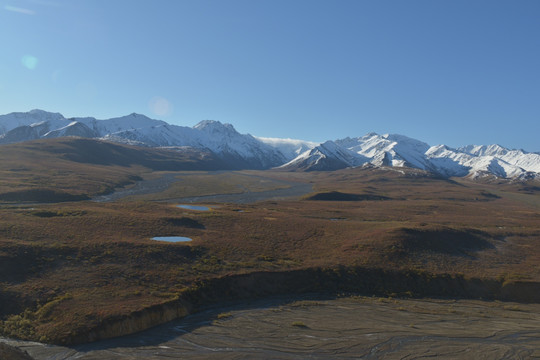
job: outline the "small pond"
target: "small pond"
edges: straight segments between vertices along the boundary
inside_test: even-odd
[[[174,242],[187,242],[192,241],[192,239],[187,237],[175,236],[168,236],[164,237],[154,237],[151,239],[157,241]]]
[[[210,208],[205,206],[189,205],[177,205],[177,207],[190,210],[205,211],[209,211],[210,209]]]

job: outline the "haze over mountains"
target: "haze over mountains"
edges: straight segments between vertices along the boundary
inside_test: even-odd
[[[91,117],[67,119],[60,114],[37,110],[18,112],[0,116],[0,145],[46,138],[54,138],[72,136],[106,140],[119,143],[150,147],[168,147],[198,149],[211,152],[234,168],[259,169],[279,168],[293,171],[325,171],[360,166],[374,166],[411,167],[429,171],[445,177],[455,176],[512,178],[517,179],[540,179],[540,154],[504,148],[498,145],[471,145],[455,149],[444,145],[431,146],[423,142],[402,135],[392,134],[381,135],[372,133],[359,137],[349,137],[320,144],[301,140],[266,138],[238,133],[232,125],[209,120],[203,121],[193,127],[176,126],[138,114],[131,114],[123,117],[100,120]]]

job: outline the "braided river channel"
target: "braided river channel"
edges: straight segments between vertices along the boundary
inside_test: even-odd
[[[54,360],[77,359],[91,360],[116,359],[420,359],[427,358],[450,359],[520,359],[540,357],[540,305],[474,300],[408,299],[346,296],[341,298],[318,296],[275,298],[239,303],[208,309],[137,334],[79,346],[65,347],[2,339],[7,343],[18,347],[37,360]]]

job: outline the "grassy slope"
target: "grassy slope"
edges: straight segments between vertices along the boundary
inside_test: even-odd
[[[334,201],[326,196],[324,200],[271,201],[245,205],[221,205],[208,212],[185,211],[171,204],[143,201],[126,201],[115,203],[78,202],[24,207],[0,207],[0,305],[4,335],[60,342],[66,336],[97,326],[110,317],[125,315],[175,298],[199,280],[262,270],[282,270],[341,265],[403,270],[413,270],[510,280],[521,279],[540,281],[540,248],[535,244],[540,239],[538,193],[522,191],[520,184],[508,185],[479,184],[463,181],[457,182],[435,178],[417,171],[356,169],[327,173],[246,172],[270,178],[312,182],[317,192],[355,194],[357,199],[371,199],[382,195],[385,200]],[[66,191],[76,191],[80,188],[97,189],[109,180],[91,176],[96,171],[109,174],[112,183],[132,167],[115,164],[85,164],[70,170],[70,176],[80,176],[77,186],[66,181]],[[155,243],[150,236],[178,235],[192,237],[194,241],[188,244]],[[216,183],[216,178],[195,173],[193,180],[204,190]],[[261,185],[247,182],[245,176],[236,177],[229,174],[226,181],[256,188]],[[60,173],[50,177],[60,183],[66,179]],[[185,183],[190,175],[184,171],[181,177]]]
[[[207,153],[187,150],[182,152],[128,146],[87,139],[71,138],[41,140],[0,146],[0,201],[33,201],[42,202],[41,198],[31,195],[40,192],[56,193],[50,195],[50,201],[62,200],[60,194],[92,196],[108,192],[117,187],[129,184],[152,171],[209,170],[223,167],[222,163]]]

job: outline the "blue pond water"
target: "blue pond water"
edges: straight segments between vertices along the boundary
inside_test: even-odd
[[[204,211],[209,211],[210,209],[210,208],[205,206],[189,205],[178,205],[179,208],[187,209],[191,210]]]
[[[192,241],[192,239],[187,237],[173,236],[169,236],[165,237],[153,237],[152,240],[160,241],[173,242],[185,242]]]

